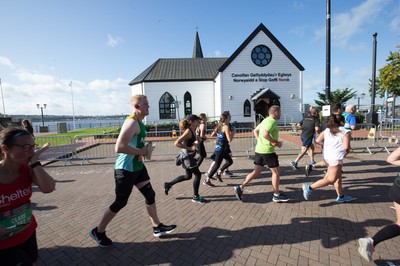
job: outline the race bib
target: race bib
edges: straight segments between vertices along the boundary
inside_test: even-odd
[[[12,210],[6,211],[4,212],[0,212],[0,225],[7,230],[8,234],[2,235],[0,236],[0,240],[6,239],[22,231],[28,227],[30,223],[32,215],[32,211],[28,202]]]

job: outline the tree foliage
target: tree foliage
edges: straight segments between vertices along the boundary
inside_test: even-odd
[[[346,88],[342,90],[338,89],[330,92],[330,97],[331,101],[329,104],[326,100],[326,94],[317,92],[317,93],[319,100],[315,100],[316,104],[321,111],[322,107],[322,106],[332,104],[341,103],[343,108],[343,106],[347,103],[346,102],[353,98],[356,94],[356,92],[351,88]]]
[[[395,52],[390,52],[390,54],[386,60],[387,64],[379,70],[379,76],[376,81],[376,94],[382,96],[383,98],[386,88],[389,94],[396,95],[400,95],[400,51]]]

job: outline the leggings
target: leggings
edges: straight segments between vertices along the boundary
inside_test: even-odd
[[[193,186],[194,196],[199,196],[199,189],[201,176],[201,172],[199,171],[198,167],[194,167],[196,168],[186,169],[185,168],[186,174],[183,176],[184,175],[176,177],[175,179],[168,183],[171,187],[176,184],[181,182],[186,181],[191,179],[193,174],[194,174],[195,177],[193,181]]]
[[[203,141],[197,146],[199,147],[197,147],[199,154],[199,158],[197,160],[197,165],[199,168],[205,158],[207,157],[207,155]]]
[[[234,163],[230,155],[229,154],[228,150],[223,150],[225,151],[217,151],[213,154],[215,154],[215,163],[212,168],[210,172],[209,171],[209,176],[214,176],[214,175],[218,170],[221,165],[223,160],[225,159],[226,161],[224,165],[220,168],[221,173],[222,172]]]

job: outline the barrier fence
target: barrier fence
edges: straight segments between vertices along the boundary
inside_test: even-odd
[[[114,149],[116,141],[118,137],[118,133],[110,133],[106,134],[86,135],[77,135],[72,138],[66,135],[48,136],[39,136],[35,138],[36,143],[40,146],[47,142],[51,143],[49,150],[39,156],[40,161],[64,161],[64,165],[73,160],[79,160],[83,164],[92,160],[110,158],[115,158],[116,154]],[[352,130],[351,146],[353,151],[366,151],[372,154],[372,149],[377,148],[390,153],[389,149],[398,147],[398,140],[400,137],[400,121],[385,121],[377,127],[373,124],[357,124],[358,130]],[[147,141],[152,141],[155,145],[155,150],[152,156],[153,160],[166,159],[172,159],[180,151],[173,145],[180,133],[181,132],[173,130],[171,131],[166,131],[148,132]],[[237,128],[232,143],[230,144],[231,150],[234,156],[249,156],[250,153],[254,153],[255,139],[252,128]],[[279,138],[283,142],[283,146],[276,152],[281,152],[295,150],[300,150],[302,145],[300,137],[300,131],[296,130],[291,126],[279,126]],[[205,140],[205,147],[209,157],[213,153],[215,145],[215,137]],[[212,129],[207,131],[208,137],[212,133]]]

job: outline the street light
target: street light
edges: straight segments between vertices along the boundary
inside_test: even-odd
[[[354,99],[357,99],[358,101],[357,109],[359,113],[360,105],[360,99],[363,99],[365,97],[365,93],[360,93],[362,94],[358,96],[357,93],[354,97]]]
[[[37,104],[37,108],[40,109],[41,109],[42,124],[43,128],[44,126],[44,120],[43,109],[45,109],[47,105],[45,104],[44,103],[42,107],[40,104]]]

